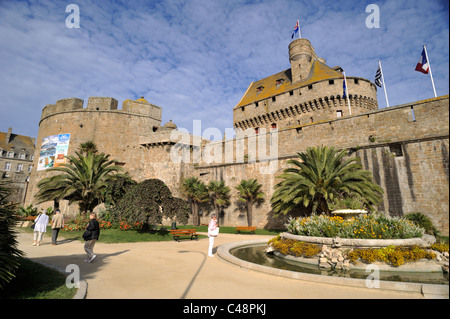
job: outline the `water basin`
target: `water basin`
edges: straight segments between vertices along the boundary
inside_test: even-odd
[[[231,255],[239,259],[252,263],[268,267],[309,274],[335,277],[339,277],[361,279],[366,279],[371,273],[371,271],[355,270],[344,271],[331,269],[327,270],[319,268],[316,264],[301,263],[296,261],[287,260],[284,258],[269,254],[265,254],[264,249],[268,246],[265,244],[257,244],[233,248],[229,251]],[[412,272],[390,271],[380,271],[380,280],[386,281],[419,283],[428,284],[449,285],[449,275],[442,272]]]

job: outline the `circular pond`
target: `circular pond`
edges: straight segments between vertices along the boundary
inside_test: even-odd
[[[229,253],[236,258],[254,264],[277,269],[307,274],[334,277],[360,279],[366,280],[371,273],[371,270],[367,271],[354,269],[346,271],[331,269],[326,270],[318,267],[316,262],[309,263],[299,262],[276,256],[272,254],[268,254],[264,251],[267,246],[264,242],[260,244],[244,245],[230,249]],[[391,271],[379,271],[379,280],[383,281],[409,283],[415,283],[441,285],[449,285],[449,275],[442,272],[413,272]]]

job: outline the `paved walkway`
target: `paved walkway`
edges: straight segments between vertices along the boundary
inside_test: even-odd
[[[46,233],[42,244],[38,247],[32,246],[32,233],[19,233],[19,249],[25,252],[27,258],[45,263],[64,270],[68,264],[75,264],[80,267],[81,275],[88,283],[87,299],[142,298],[175,299],[322,299],[424,299],[423,295],[419,293],[388,291],[386,290],[346,287],[279,277],[254,271],[249,271],[228,263],[217,257],[207,257],[208,239],[158,242],[107,244],[98,241],[94,249],[97,257],[93,263],[83,263],[86,257],[82,242],[62,240],[57,246],[51,245],[51,233]],[[215,247],[225,243],[262,238],[272,238],[272,236],[221,234],[216,240]]]

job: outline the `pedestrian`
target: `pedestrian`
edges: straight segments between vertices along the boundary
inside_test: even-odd
[[[60,229],[64,227],[64,217],[61,213],[59,209],[57,209],[56,208],[55,213],[52,218],[52,224],[51,222],[52,230],[52,245],[56,245],[57,243],[57,239]]]
[[[94,246],[99,237],[100,231],[99,223],[98,222],[96,213],[90,213],[90,220],[85,232],[82,237],[86,240],[85,241],[84,249],[87,254],[88,258],[84,261],[87,262],[92,262],[96,257],[96,256],[93,251]]]
[[[210,257],[214,257],[212,251],[214,244],[215,237],[217,237],[219,232],[219,228],[217,224],[217,219],[216,214],[212,214],[211,217],[211,219],[208,226],[208,233],[209,241],[208,256]]]
[[[48,223],[50,218],[46,215],[46,211],[41,211],[41,213],[35,220],[34,233],[33,238],[34,236],[34,241],[32,245],[33,246],[40,246],[41,240],[42,242],[43,234],[46,232]]]

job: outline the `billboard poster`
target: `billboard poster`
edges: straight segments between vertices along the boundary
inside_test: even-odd
[[[37,170],[43,170],[54,167],[60,166],[66,163],[66,157],[68,153],[68,149],[70,138],[70,134],[58,134],[60,135],[55,135],[44,137],[42,143],[39,157]]]

